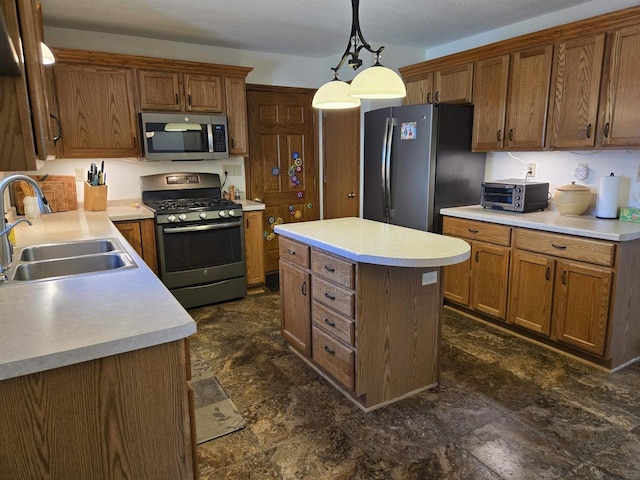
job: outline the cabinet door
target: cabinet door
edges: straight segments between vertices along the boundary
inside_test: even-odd
[[[407,96],[403,100],[403,105],[412,105],[429,103],[433,103],[432,91],[433,93],[433,73],[427,73],[424,79],[406,83]]]
[[[440,103],[467,104],[471,104],[473,99],[472,95],[473,83],[473,63],[466,63],[468,64],[459,65],[439,70],[434,73],[434,103]]]
[[[550,110],[551,138],[551,147],[565,148],[594,147],[595,133],[605,34],[601,34],[575,39],[560,43],[556,47],[554,57],[553,105]]]
[[[140,226],[140,222],[119,222],[115,223],[116,226],[128,242],[141,257],[143,255],[142,240],[142,236]]]
[[[605,104],[604,124],[602,128],[602,145],[617,146],[640,146],[640,130],[638,126],[640,122],[640,90],[638,86],[638,78],[640,78],[640,26],[633,26],[616,31],[613,35],[610,62],[609,77],[604,100]]]
[[[184,107],[180,78],[180,74],[172,72],[137,70],[141,110],[178,111],[182,111]]]
[[[184,79],[186,99],[186,104],[185,108],[187,111],[211,113],[224,113],[223,90],[222,77],[206,75],[184,74]]]
[[[505,148],[514,149],[543,149],[545,141],[545,133],[551,73],[553,46],[548,46],[531,49],[511,54],[511,61],[507,104]]]
[[[157,251],[156,247],[155,222],[153,219],[143,219],[138,221],[124,222],[114,222],[114,224],[133,248],[143,259],[149,268],[157,275],[158,271]]]
[[[64,131],[63,142],[63,153],[66,157],[85,158],[118,157],[140,156],[140,146],[137,140],[136,114],[134,109],[132,74],[130,69],[98,66],[68,64],[57,62],[55,67],[56,87],[62,125]]]
[[[457,264],[444,267],[443,272],[443,296],[447,299],[465,306],[469,306],[470,283],[470,258],[465,261]]]
[[[506,302],[510,251],[506,248],[478,242],[474,242],[472,246],[471,269],[471,308],[503,320],[506,320]]]
[[[245,246],[246,274],[248,286],[252,286],[264,284],[265,280],[264,262],[263,229],[263,211],[251,211],[249,212],[244,212],[245,232]]]
[[[282,335],[287,339],[292,346],[307,356],[310,356],[311,333],[310,293],[310,274],[281,260],[279,274],[282,315],[281,324]]]
[[[474,113],[472,147],[473,151],[482,151],[502,149],[503,145],[506,106],[509,63],[509,55],[503,56],[476,62],[474,85]]]
[[[559,261],[557,265],[553,306],[552,329],[552,338],[559,341],[601,356],[604,352],[606,336],[613,274],[610,269],[597,267],[580,263]]]
[[[555,276],[555,261],[551,258],[516,250],[513,256],[509,295],[509,307],[508,322],[545,335],[550,335],[551,315],[553,292],[553,284]]]
[[[225,92],[226,110],[228,118],[229,140],[230,155],[238,154],[243,155],[248,155],[248,128],[245,80],[241,78],[227,77],[224,79],[225,85]]]

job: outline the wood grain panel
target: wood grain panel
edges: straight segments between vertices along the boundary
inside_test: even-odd
[[[311,253],[311,269],[313,273],[321,277],[350,289],[355,289],[355,265],[349,261],[334,256],[323,251],[312,248]]]
[[[406,83],[406,90],[407,94],[403,101],[403,105],[415,105],[419,104],[432,103],[433,81],[433,73],[428,73],[421,79]]]
[[[472,220],[460,219],[452,217],[445,217],[443,223],[443,234],[473,240],[478,240],[499,245],[508,246],[511,244],[511,227]]]
[[[444,298],[469,307],[470,293],[470,258],[463,262],[448,266],[443,268],[443,292]]]
[[[355,318],[355,293],[335,285],[314,275],[313,282],[312,295],[314,300],[350,318]]]
[[[471,283],[470,304],[471,308],[502,320],[506,320],[508,281],[510,253],[509,249],[502,246],[486,244],[481,242],[473,242],[471,256]]]
[[[263,211],[249,211],[243,213],[245,228],[245,250],[246,270],[247,286],[253,286],[265,284],[264,253],[264,238],[263,233],[264,229],[263,220]]]
[[[312,359],[340,383],[350,390],[354,390],[354,375],[355,355],[354,351],[339,342],[315,326],[312,328],[312,342],[313,348]]]
[[[279,274],[281,305],[281,333],[289,342],[292,346],[307,356],[311,356],[311,320],[310,301],[311,277],[308,272],[292,265],[285,261],[279,261]]]
[[[474,65],[472,61],[467,63],[440,69],[434,72],[434,99],[435,103],[470,104],[473,102],[473,79]]]
[[[2,381],[0,392],[0,478],[6,479],[47,478],[89,478],[96,479],[119,478],[193,479],[193,463],[186,377],[184,343],[179,341]]]
[[[439,283],[422,286],[422,274],[434,270],[440,275],[440,269],[395,268],[369,264],[359,264],[357,281],[358,319],[356,326],[356,395],[365,397],[365,406],[375,405],[435,384],[439,381],[439,371],[440,307],[442,301]]]
[[[314,300],[312,304],[312,317],[313,321],[316,326],[332,336],[342,341],[346,344],[355,347],[355,323],[353,319],[347,318],[331,310]]]
[[[224,79],[225,87],[225,94],[226,110],[228,118],[229,140],[230,155],[240,154],[247,155],[249,152],[248,137],[247,108],[245,78],[228,77]]]
[[[211,113],[225,113],[225,108],[223,86],[223,79],[219,76],[188,74],[184,74],[184,85],[186,98],[186,107],[187,111]]]
[[[505,138],[504,129],[506,109],[509,63],[509,55],[501,56],[477,62],[475,66],[474,91],[474,113],[472,143],[472,150],[477,151],[495,150],[503,147]]]
[[[182,86],[179,73],[175,72],[137,70],[140,105],[140,110],[181,111],[184,107],[184,98],[182,94]]]
[[[285,237],[281,237],[279,242],[280,258],[294,263],[305,268],[309,268],[310,251],[310,247],[306,245],[291,239]]]

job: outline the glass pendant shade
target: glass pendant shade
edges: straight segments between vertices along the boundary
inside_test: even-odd
[[[52,52],[45,43],[41,42],[40,44],[42,64],[45,65],[50,65],[55,63],[55,58]]]
[[[321,86],[316,92],[312,101],[312,105],[314,108],[325,109],[343,109],[359,107],[361,103],[359,99],[349,96],[349,85],[348,83],[335,79]]]
[[[406,96],[406,88],[403,81],[397,73],[390,69],[378,64],[365,69],[354,78],[350,85],[348,95],[352,97],[371,99],[381,99],[402,98]]]

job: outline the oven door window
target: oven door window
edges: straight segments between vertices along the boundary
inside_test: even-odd
[[[145,123],[145,133],[148,153],[190,153],[209,152],[208,128],[207,124],[193,123]]]
[[[225,228],[220,228],[220,224],[213,224],[193,225],[182,227],[164,227],[163,232],[165,273],[172,273],[204,268],[208,268],[242,262],[242,251],[241,222]]]

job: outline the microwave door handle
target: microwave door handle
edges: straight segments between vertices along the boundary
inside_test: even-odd
[[[210,121],[207,124],[208,148],[209,153],[214,153],[213,146],[214,146],[213,139],[213,127]]]
[[[393,215],[391,196],[391,165],[392,157],[393,137],[393,133],[396,123],[396,119],[392,117],[387,119],[386,145],[385,172],[384,176],[385,184],[385,215],[389,220]]]

